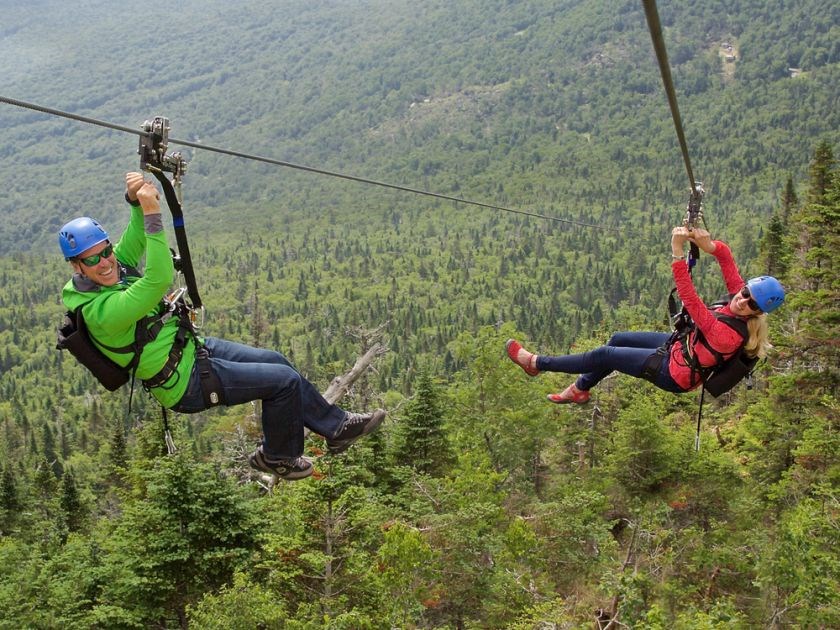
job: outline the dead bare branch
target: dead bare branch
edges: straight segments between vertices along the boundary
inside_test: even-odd
[[[358,358],[352,368],[346,373],[340,376],[334,378],[327,389],[323,394],[324,398],[333,405],[344,396],[352,385],[365,373],[372,363],[374,359],[386,353],[388,348],[377,341],[369,348],[365,354]]]

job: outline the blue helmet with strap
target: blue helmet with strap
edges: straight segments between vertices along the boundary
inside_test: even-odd
[[[61,250],[66,260],[73,259],[88,249],[109,239],[108,234],[97,221],[88,217],[79,217],[65,224],[59,232],[58,239]]]
[[[761,276],[748,280],[747,285],[751,296],[764,313],[769,313],[783,304],[785,297],[785,292],[780,282],[775,278],[771,276]]]

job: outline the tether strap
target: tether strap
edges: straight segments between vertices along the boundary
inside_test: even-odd
[[[167,411],[165,407],[161,406],[164,431],[164,439],[167,449],[168,454],[172,455],[176,453],[177,449],[170,431],[168,420]]]
[[[194,308],[199,309],[203,306],[198,291],[190,254],[185,227],[182,207],[172,184],[163,172],[157,169],[149,169],[161,184],[167,204],[172,215],[175,235],[182,266],[181,269],[190,299]]]
[[[695,452],[699,452],[700,445],[700,441],[701,421],[705,390],[705,384],[701,388],[701,392],[699,406],[698,411],[696,431],[695,440]]]

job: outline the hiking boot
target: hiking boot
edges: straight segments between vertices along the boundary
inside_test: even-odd
[[[590,392],[587,390],[581,390],[573,383],[562,392],[549,394],[547,395],[547,399],[553,403],[562,404],[567,404],[571,403],[580,404],[584,404],[590,400]]]
[[[336,435],[332,438],[327,438],[326,443],[329,454],[338,454],[344,452],[355,440],[376,430],[382,422],[386,415],[386,411],[381,409],[376,409],[375,411],[366,413],[360,413],[346,412],[345,419]]]
[[[540,373],[536,366],[537,355],[529,352],[522,347],[515,339],[508,339],[505,345],[507,353],[510,359],[519,366],[530,376],[536,376]]]
[[[253,469],[273,475],[286,480],[297,480],[310,476],[313,472],[313,466],[310,460],[302,456],[290,458],[281,458],[277,460],[270,460],[264,454],[261,445],[256,451],[248,456],[248,463]]]

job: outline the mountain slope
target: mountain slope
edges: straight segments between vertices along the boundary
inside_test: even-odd
[[[601,216],[615,226],[640,216],[626,210],[643,202],[682,205],[687,185],[640,5],[635,2],[569,1],[424,3],[394,2],[181,2],[176,9],[154,1],[131,27],[124,23],[129,3],[102,0],[71,8],[59,2],[13,3],[0,49],[6,95],[132,127],[159,113],[172,119],[174,137],[500,203],[542,208],[569,217]],[[791,10],[779,3],[672,3],[662,8],[662,19],[696,174],[708,183],[710,204],[744,208],[747,216],[765,215],[788,171],[802,169],[815,137],[838,138],[836,14],[811,1]],[[2,202],[2,252],[51,242],[51,234],[69,214],[85,211],[111,220],[118,172],[136,167],[136,137],[2,106],[0,119],[7,134],[0,177],[7,192]],[[190,150],[189,199],[206,217],[219,217],[210,209],[243,202],[260,214],[266,206],[303,212],[369,192],[358,186]],[[730,79],[723,72],[720,44],[733,41],[740,56]],[[423,207],[425,200],[387,194],[381,203]],[[790,79],[787,65],[805,65],[805,75]]]

